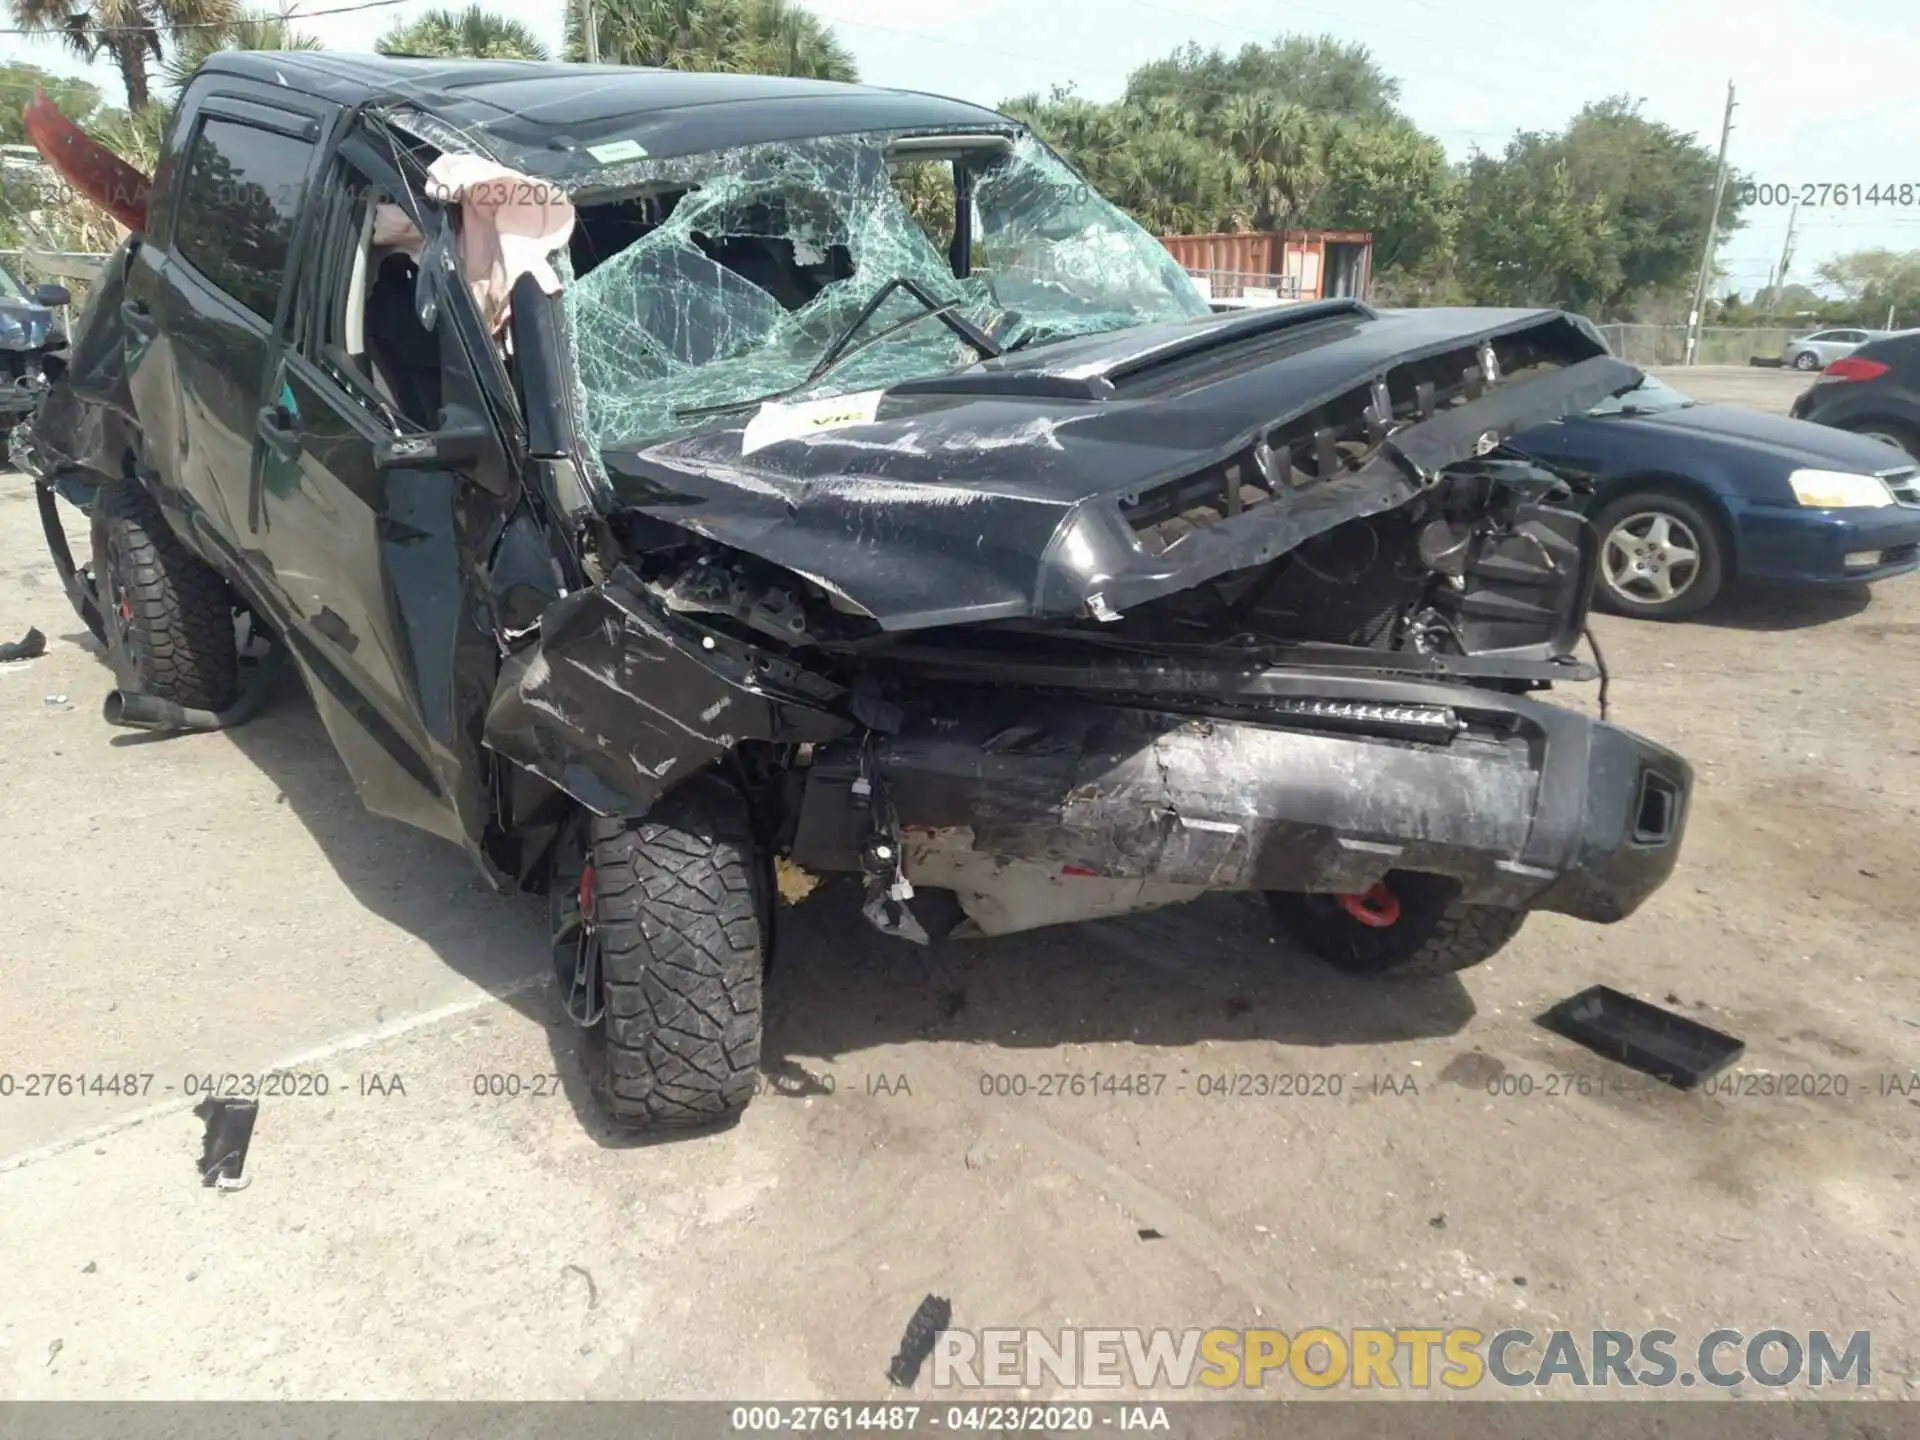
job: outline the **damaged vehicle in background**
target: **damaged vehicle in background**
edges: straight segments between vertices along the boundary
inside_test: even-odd
[[[550,65],[221,53],[186,87],[140,236],[96,289],[74,376],[28,446],[41,484],[90,508],[96,592],[120,676],[109,718],[147,725],[225,725],[252,703],[235,617],[289,652],[367,806],[463,844],[495,882],[548,893],[555,975],[605,1109],[632,1126],[700,1125],[737,1115],[755,1089],[774,859],[863,877],[868,918],[886,934],[924,941],[916,890],[952,891],[971,931],[990,935],[1180,902],[1214,890],[1265,892],[1285,929],[1328,963],[1371,976],[1441,975],[1489,958],[1535,909],[1611,923],[1633,912],[1675,865],[1692,775],[1680,757],[1531,693],[1598,675],[1577,657],[1598,549],[1560,477],[1506,450],[1504,439],[1639,383],[1587,325],[1554,311],[1375,311],[1349,300],[1215,317],[1167,252],[1012,120],[953,100],[818,82]]]
[[[67,342],[58,322],[58,311],[70,303],[69,291],[61,284],[43,283],[28,291],[5,265],[0,265],[0,437],[4,437],[24,418],[31,414],[51,381],[60,375]]]

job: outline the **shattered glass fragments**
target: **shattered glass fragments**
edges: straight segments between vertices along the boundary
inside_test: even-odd
[[[861,326],[838,363],[812,386],[804,383],[835,340],[890,280],[911,279],[1005,348],[1209,314],[1204,298],[1165,249],[1036,141],[978,136],[967,162],[974,170],[974,275],[956,278],[945,251],[904,200],[889,150],[897,134],[858,134],[646,163],[622,173],[614,184],[629,197],[599,206],[591,195],[575,197],[585,224],[597,210],[628,206],[644,223],[665,212],[641,237],[567,284],[565,293],[579,360],[589,434],[596,446],[678,435],[714,421],[687,410],[754,400],[801,385],[809,398],[842,394],[946,372],[985,357],[908,294],[896,289]]]

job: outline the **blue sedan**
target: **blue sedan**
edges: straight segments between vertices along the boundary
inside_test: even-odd
[[[1735,407],[1699,404],[1653,376],[1644,383],[1588,412],[1517,434],[1511,446],[1556,468],[1590,477],[1594,492],[1584,505],[1602,541],[1596,602],[1618,613],[1666,620],[1700,611],[1735,579],[1821,585],[1875,581],[1912,571],[1920,561],[1920,466],[1903,452],[1857,434]]]

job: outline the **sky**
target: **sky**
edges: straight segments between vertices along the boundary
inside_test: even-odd
[[[1517,0],[1369,0],[1365,3],[1280,4],[1230,0],[804,0],[851,48],[867,83],[940,92],[986,105],[1067,82],[1092,99],[1115,98],[1131,69],[1190,41],[1231,51],[1285,32],[1323,33],[1366,44],[1385,71],[1400,80],[1402,109],[1460,160],[1477,148],[1497,152],[1517,129],[1559,129],[1588,101],[1619,93],[1644,101],[1643,113],[1716,145],[1729,80],[1737,99],[1728,160],[1753,180],[1770,184],[1911,187],[1910,204],[1808,205],[1799,211],[1790,279],[1811,282],[1820,261],[1853,249],[1920,249],[1920,107],[1912,99],[1913,62],[1920,57],[1920,7],[1909,0],[1610,0],[1605,6]],[[1785,240],[1788,208],[1756,205],[1717,257],[1726,285],[1750,293],[1765,283]],[[331,48],[368,50],[390,23],[435,7],[435,0],[404,0],[343,14],[315,15],[299,23]],[[0,56],[94,79],[117,102],[118,80],[105,64],[89,70],[50,41],[0,35]],[[503,3],[559,50],[563,24],[558,3],[535,14]],[[296,17],[355,0],[291,0]]]

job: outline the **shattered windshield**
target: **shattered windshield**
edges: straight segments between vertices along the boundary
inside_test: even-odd
[[[832,396],[948,372],[991,354],[1080,335],[1207,316],[1211,308],[1168,251],[1031,137],[959,136],[952,154],[937,159],[894,134],[856,134],[636,165],[616,181],[627,197],[604,205],[581,197],[567,296],[591,436],[597,445],[664,437],[714,423],[715,407],[752,405],[772,395]],[[955,177],[971,180],[970,244],[954,240]],[[949,318],[935,314],[915,291],[935,300]]]
[[[1650,415],[1691,407],[1698,402],[1654,376],[1647,376],[1637,387],[1602,401],[1587,413],[1593,416],[1620,415]]]

